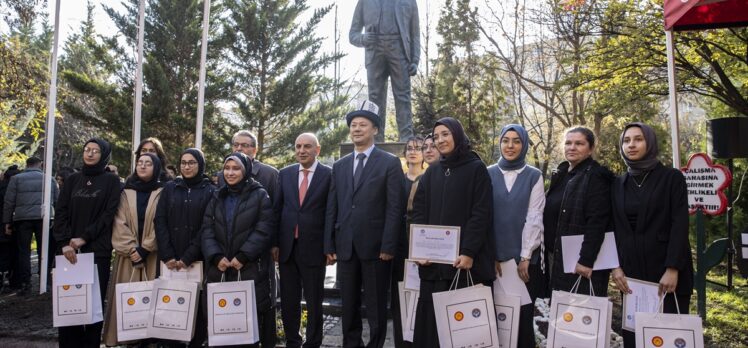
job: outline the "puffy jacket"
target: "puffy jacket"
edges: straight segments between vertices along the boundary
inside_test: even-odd
[[[230,192],[226,186],[215,192],[205,211],[202,229],[202,251],[207,264],[206,279],[208,283],[221,282],[222,272],[216,267],[223,257],[231,260],[235,257],[244,265],[241,271],[241,280],[255,280],[255,286],[258,311],[263,312],[271,307],[271,293],[268,272],[269,266],[272,261],[270,251],[274,226],[273,210],[270,198],[262,185],[251,179],[241,190],[234,211],[232,231],[228,231],[226,220],[226,212],[224,201]],[[226,280],[237,280],[237,271],[230,267],[226,272]]]
[[[4,198],[3,217],[3,222],[7,224],[15,221],[34,220],[38,220],[42,219],[42,210],[43,182],[44,174],[40,168],[29,168],[11,178]],[[52,179],[50,179],[52,190],[51,202],[54,204],[58,197],[58,188],[56,182]],[[52,217],[54,217],[54,212],[52,211]]]

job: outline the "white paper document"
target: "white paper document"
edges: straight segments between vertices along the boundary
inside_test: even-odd
[[[77,260],[76,264],[71,264],[62,254],[55,257],[56,264],[55,271],[55,278],[58,284],[94,284],[94,253],[81,253],[76,255]]]
[[[628,285],[632,292],[631,294],[624,294],[623,300],[622,321],[622,328],[633,332],[635,328],[635,314],[638,312],[653,313],[657,313],[659,305],[658,284],[639,280],[631,278],[626,278]]]
[[[748,233],[742,233],[741,236],[742,243],[740,244],[747,245],[748,245]]]
[[[460,227],[454,226],[416,225],[414,223],[411,227],[409,250],[409,258],[414,260],[427,261],[434,263],[438,263],[453,264],[459,255],[460,233]]]
[[[593,270],[600,270],[611,269],[619,267],[619,262],[615,239],[614,232],[606,232],[604,240],[598,253],[597,258],[593,266]],[[578,262],[581,249],[584,237],[583,235],[575,235],[571,236],[561,236],[563,259],[564,273],[574,273],[575,267]]]
[[[419,291],[420,289],[420,279],[419,274],[418,265],[415,261],[406,259],[405,261],[404,278],[404,285],[405,289]]]
[[[532,303],[529,293],[525,284],[519,276],[517,269],[517,265],[516,260],[512,259],[501,263],[502,276],[497,276],[494,282],[494,292],[498,292],[500,294],[519,296],[521,300],[521,305],[524,305]]]
[[[203,269],[203,265],[201,261],[191,263],[190,267],[179,270],[169,270],[163,262],[160,262],[160,278],[174,280],[184,280],[189,281],[202,282]]]

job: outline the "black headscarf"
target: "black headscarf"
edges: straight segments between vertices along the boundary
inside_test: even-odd
[[[153,175],[149,181],[144,181],[139,178],[136,171],[131,174],[126,181],[125,185],[125,189],[132,189],[139,192],[149,192],[153,191],[162,186],[163,183],[159,180],[160,175],[161,171],[161,162],[159,158],[155,155],[151,153],[146,153],[139,156],[138,159],[147,156],[152,160],[153,164]]]
[[[619,147],[619,151],[624,161],[628,167],[628,172],[633,175],[640,175],[655,168],[660,162],[658,158],[659,152],[657,140],[655,131],[651,127],[640,122],[632,122],[625,126],[620,138]],[[625,132],[632,127],[637,127],[641,129],[646,143],[646,153],[642,159],[634,161],[627,158],[623,148],[623,141]]]
[[[100,159],[98,163],[90,166],[85,164],[82,169],[82,173],[86,176],[94,176],[99,175],[104,173],[106,167],[109,163],[111,159],[111,148],[110,144],[106,141],[100,138],[92,138],[86,142],[84,146],[90,143],[96,143],[100,147],[101,155]]]
[[[504,170],[517,170],[523,168],[526,164],[526,157],[529,147],[529,136],[525,128],[518,124],[508,124],[502,128],[500,139],[503,139],[508,131],[513,131],[517,133],[522,144],[522,148],[519,155],[516,159],[511,161],[507,160],[502,156],[498,162],[499,167]]]
[[[235,152],[225,157],[223,164],[225,165],[227,161],[232,160],[237,161],[244,169],[244,175],[242,180],[234,185],[229,185],[227,180],[226,184],[229,190],[233,192],[241,191],[248,182],[251,176],[252,170],[252,161],[243,153],[239,152]]]
[[[452,135],[455,147],[452,153],[447,156],[441,156],[441,163],[446,167],[453,166],[461,161],[465,156],[471,152],[471,148],[470,141],[465,132],[463,127],[459,121],[451,117],[445,117],[438,120],[435,124],[432,130],[432,134],[437,126],[442,125],[448,128]]]
[[[205,161],[203,152],[201,150],[194,148],[189,148],[184,150],[180,156],[180,162],[182,161],[182,157],[186,154],[189,154],[193,156],[197,162],[198,166],[198,170],[195,176],[191,178],[185,178],[183,175],[183,179],[188,186],[192,186],[196,185],[201,182],[205,178],[204,174],[205,170]]]

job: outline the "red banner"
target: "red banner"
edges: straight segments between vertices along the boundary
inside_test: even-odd
[[[678,31],[684,30],[709,29],[742,26],[748,26],[748,0],[664,0],[664,9],[665,29]]]

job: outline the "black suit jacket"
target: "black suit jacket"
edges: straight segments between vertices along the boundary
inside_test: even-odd
[[[296,164],[285,167],[280,171],[275,191],[274,208],[279,224],[277,239],[279,250],[279,262],[287,262],[291,254],[293,248],[295,227],[299,226],[299,258],[295,261],[312,266],[319,266],[324,264],[325,258],[323,250],[323,244],[325,221],[325,216],[332,168],[318,163],[309,185],[303,204],[299,205],[299,185],[298,176],[300,164]]]
[[[367,161],[360,181],[356,187],[353,186],[353,153],[346,155],[333,165],[331,182],[328,200],[324,248],[325,254],[336,253],[339,260],[349,260],[355,250],[361,260],[371,260],[378,259],[380,253],[395,255],[397,249],[398,233],[402,232],[405,208],[404,189],[404,176],[400,160],[395,156],[375,147]]]

